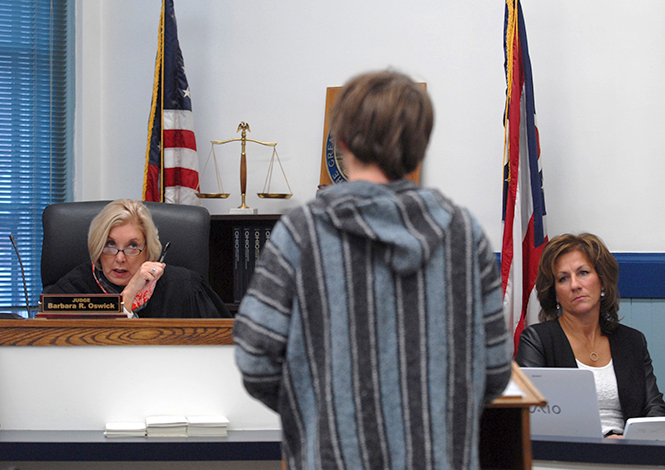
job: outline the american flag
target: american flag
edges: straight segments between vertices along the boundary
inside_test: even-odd
[[[536,296],[535,283],[539,260],[547,240],[542,170],[540,164],[540,151],[538,130],[536,122],[531,64],[529,57],[523,14],[519,0],[506,0],[504,34],[505,68],[507,85],[505,119],[503,212],[503,238],[501,258],[501,271],[504,294],[504,309],[509,327],[514,334],[515,349],[522,331],[528,325],[538,322],[539,303]]]
[[[143,200],[196,205],[200,204],[197,194],[199,187],[198,160],[194,130],[190,91],[185,72],[184,63],[177,36],[177,28],[173,0],[163,0],[161,13],[151,112],[149,122],[143,192]]]

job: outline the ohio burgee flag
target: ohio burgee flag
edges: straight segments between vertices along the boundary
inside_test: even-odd
[[[151,111],[148,126],[148,137],[143,192],[143,200],[183,204],[200,205],[197,195],[199,188],[198,160],[189,86],[186,78],[183,59],[177,36],[177,28],[173,0],[164,0],[162,4]]]
[[[539,260],[547,238],[545,218],[545,209],[538,129],[536,123],[531,64],[529,57],[523,14],[519,0],[506,0],[504,32],[505,69],[507,86],[505,116],[503,212],[503,236],[501,258],[501,272],[504,291],[504,310],[508,325],[514,335],[515,350],[518,344],[520,335],[525,326],[538,322],[539,303],[536,296],[535,283]]]

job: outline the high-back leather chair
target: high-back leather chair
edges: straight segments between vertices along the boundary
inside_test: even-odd
[[[43,225],[43,241],[41,263],[41,276],[44,289],[54,284],[71,270],[83,262],[90,261],[89,257],[87,239],[90,222],[110,201],[89,201],[51,204],[44,209],[42,217]],[[200,273],[207,281],[209,266],[209,248],[210,214],[205,207],[153,202],[144,202],[151,214],[159,233],[159,238],[163,246],[167,242],[171,243],[165,261],[166,263],[184,267]]]

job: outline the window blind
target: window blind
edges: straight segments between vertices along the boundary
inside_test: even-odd
[[[9,237],[13,235],[23,261],[30,305],[37,306],[41,291],[40,265],[42,240],[41,213],[48,204],[70,200],[72,175],[73,97],[74,84],[73,71],[73,0],[0,0],[0,251],[0,311],[12,310],[27,316],[21,269]]]

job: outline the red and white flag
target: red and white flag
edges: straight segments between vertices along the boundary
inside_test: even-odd
[[[513,333],[516,350],[522,330],[530,324],[537,323],[540,306],[536,296],[535,283],[538,265],[543,248],[547,241],[542,170],[540,164],[540,148],[534,101],[532,73],[522,10],[519,0],[506,0],[504,34],[505,65],[507,87],[505,122],[503,212],[503,237],[501,257],[501,271],[504,294],[504,310],[509,328]]]
[[[189,87],[185,73],[183,59],[178,40],[173,0],[164,0],[162,6],[151,111],[149,123],[143,191],[143,200],[182,204],[201,205],[198,198],[199,186],[198,160]]]

